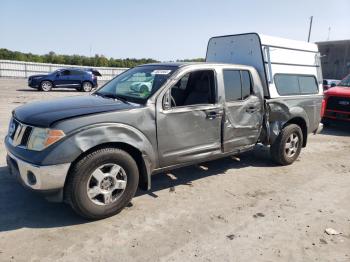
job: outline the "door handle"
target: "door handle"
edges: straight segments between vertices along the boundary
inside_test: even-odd
[[[219,111],[207,110],[209,111],[205,111],[206,115],[206,118],[210,120],[214,119],[218,117],[222,116],[223,113]]]
[[[254,113],[260,110],[259,109],[257,106],[253,105],[249,105],[246,109],[246,112],[250,113]]]

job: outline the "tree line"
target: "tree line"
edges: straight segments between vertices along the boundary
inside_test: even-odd
[[[103,67],[125,67],[127,68],[134,67],[141,64],[153,63],[160,62],[156,60],[149,58],[144,58],[140,59],[132,58],[121,59],[107,58],[105,56],[96,54],[95,56],[91,57],[79,55],[65,55],[57,54],[52,51],[47,54],[41,55],[34,54],[30,53],[24,53],[16,51],[12,51],[4,48],[0,48],[0,59],[32,62],[45,63],[59,64],[78,65],[84,66]],[[189,62],[193,61],[200,62],[204,61],[204,59],[200,58],[194,59],[176,60],[179,62]]]

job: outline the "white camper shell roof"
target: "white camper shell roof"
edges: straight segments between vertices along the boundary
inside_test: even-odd
[[[287,74],[310,75],[315,76],[319,84],[319,91],[322,95],[322,78],[318,48],[316,44],[263,35],[255,33],[242,34],[214,37],[209,40],[207,50],[206,61],[248,65],[256,68],[262,80],[264,88],[264,93],[265,97],[280,97],[274,84],[274,76],[277,74]]]

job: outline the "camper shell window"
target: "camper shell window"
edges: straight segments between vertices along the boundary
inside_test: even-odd
[[[293,95],[299,95],[316,94],[319,92],[316,78],[312,75],[305,75],[285,74],[276,74],[274,77],[275,84],[278,94],[282,96]]]

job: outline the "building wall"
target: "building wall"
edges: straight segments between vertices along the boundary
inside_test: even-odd
[[[321,61],[323,76],[324,79],[343,79],[346,75],[350,73],[350,40],[342,40],[340,41],[335,41],[317,42],[318,47],[321,55]]]

